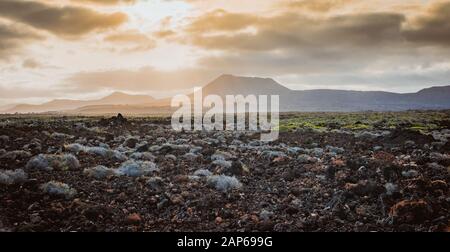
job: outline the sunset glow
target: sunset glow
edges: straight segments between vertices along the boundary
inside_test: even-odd
[[[272,77],[292,89],[309,89],[322,88],[411,92],[430,86],[446,85],[450,76],[449,61],[449,16],[450,2],[441,0],[425,1],[403,1],[321,0],[317,1],[297,0],[260,0],[256,1],[214,0],[209,1],[181,0],[80,0],[51,1],[45,0],[6,0],[0,2],[0,92],[0,104],[41,102],[57,98],[84,98],[99,97],[112,91],[123,91],[154,95],[166,94],[188,89],[195,85],[202,85],[223,73],[247,76]],[[125,82],[117,86],[110,77],[119,73]],[[171,83],[160,82],[171,76]],[[134,83],[143,80],[147,83]]]

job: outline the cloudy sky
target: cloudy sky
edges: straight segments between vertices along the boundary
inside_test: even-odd
[[[103,96],[113,91],[150,94],[159,97],[185,91],[194,86],[203,85],[223,73],[248,76],[271,77],[293,89],[308,89],[323,88],[412,92],[428,86],[450,85],[450,1],[435,0],[63,0],[0,0],[0,105],[23,102],[37,103],[56,98],[90,99]]]

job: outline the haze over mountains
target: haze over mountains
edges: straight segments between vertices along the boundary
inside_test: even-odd
[[[226,95],[280,95],[280,111],[365,111],[369,110],[380,111],[393,111],[413,109],[450,109],[450,86],[434,87],[421,90],[415,93],[407,93],[403,94],[378,91],[352,91],[320,89],[316,90],[291,90],[269,78],[243,77],[228,75],[223,75],[203,87],[203,96],[214,94],[224,97]],[[142,95],[132,95],[116,92],[99,100],[78,100],[60,99],[37,105],[22,104],[4,107],[1,113],[34,113],[55,112],[83,114],[101,114],[116,113],[141,114],[162,113],[171,111],[169,98],[157,100],[150,96]]]
[[[64,111],[75,110],[84,107],[88,106],[105,105],[123,105],[127,104],[131,105],[142,104],[149,104],[155,101],[154,97],[143,95],[132,95],[119,92],[115,92],[110,95],[100,99],[96,100],[81,100],[59,99],[54,100],[39,105],[19,104],[12,107],[3,111],[9,113],[40,113],[54,111]]]

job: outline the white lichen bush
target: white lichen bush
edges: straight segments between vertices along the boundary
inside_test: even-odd
[[[212,172],[208,170],[204,169],[198,169],[200,170],[196,170],[193,175],[195,176],[202,177],[207,177],[212,175]]]
[[[75,196],[77,192],[75,189],[64,183],[55,181],[51,181],[49,182],[41,185],[40,187],[43,192],[52,195],[56,195],[65,197],[66,199],[70,199],[74,197]]]
[[[97,146],[92,147],[88,146],[85,146],[78,143],[74,143],[65,146],[65,149],[73,153],[78,153],[82,152],[94,155],[100,156],[104,158],[113,159],[120,161],[124,161],[127,160],[127,156],[119,151],[110,149],[107,145]]]
[[[104,179],[115,175],[115,170],[101,165],[98,166],[84,169],[83,173],[88,176],[91,177],[93,177],[97,179]]]
[[[56,160],[58,164],[57,167],[66,170],[74,170],[79,168],[80,166],[79,160],[73,155],[71,154],[65,154],[57,156]]]
[[[68,151],[74,153],[84,152],[86,150],[86,146],[83,145],[78,143],[75,143],[67,145],[66,144],[65,149]]]
[[[232,163],[231,161],[221,160],[216,160],[212,162],[212,164],[223,168],[228,169],[232,167]]]
[[[156,158],[152,153],[148,152],[135,152],[130,155],[131,160],[132,159],[137,160],[154,161]]]
[[[209,176],[207,179],[207,184],[212,187],[219,191],[226,192],[230,190],[242,188],[242,184],[234,177],[232,177],[224,175],[212,175],[214,176]]]
[[[136,177],[150,175],[150,174],[159,170],[155,163],[148,161],[140,161],[130,160],[125,162],[117,169],[116,174],[121,175],[129,176],[132,177]]]
[[[28,161],[26,165],[26,169],[36,169],[41,170],[50,171],[54,169],[67,170],[75,170],[79,168],[80,164],[78,160],[74,155],[70,154],[63,154],[59,155],[49,154],[39,154]]]
[[[22,169],[17,169],[15,170],[0,170],[0,184],[6,185],[10,185],[15,184],[26,182],[26,181],[28,177],[24,170]]]
[[[54,169],[50,166],[50,163],[45,154],[40,154],[32,158],[27,162],[26,167],[28,169],[46,170],[49,171]]]

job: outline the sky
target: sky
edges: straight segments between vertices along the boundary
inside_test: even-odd
[[[413,92],[432,86],[450,85],[450,0],[228,0],[0,0],[0,105],[22,103],[39,103],[58,98],[83,99],[99,98],[115,91],[164,97],[190,90],[195,86],[202,86],[222,74],[246,76],[269,77],[292,89],[313,89],[380,90],[396,92]]]

